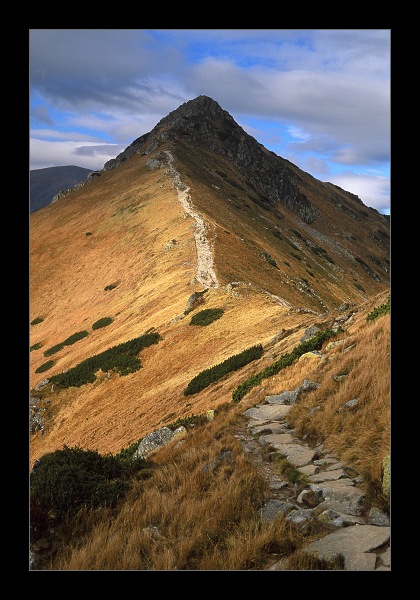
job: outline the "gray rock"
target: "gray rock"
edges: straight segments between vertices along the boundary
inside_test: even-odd
[[[302,551],[314,554],[326,560],[330,560],[339,554],[343,554],[347,563],[345,566],[347,570],[364,570],[355,568],[356,563],[350,568],[348,567],[352,565],[352,556],[362,553],[371,553],[389,541],[390,537],[390,527],[378,527],[370,525],[356,525],[343,528],[307,545]],[[374,555],[376,563],[376,555]]]
[[[146,164],[146,165],[148,169],[153,171],[162,167],[163,166],[162,164],[159,160],[153,159],[149,159]]]
[[[377,559],[376,554],[372,553],[351,553],[343,552],[344,558],[344,564],[345,570],[350,571],[374,571]]]
[[[278,452],[284,456],[293,466],[297,467],[301,467],[306,465],[312,461],[316,455],[316,452],[310,448],[297,444],[276,444],[275,447]]]
[[[298,468],[298,471],[307,476],[313,475],[317,470],[318,467],[312,464],[308,465],[301,467]]]
[[[350,515],[360,516],[363,512],[365,505],[366,497],[364,492],[352,484],[351,480],[345,479],[338,479],[340,480],[318,483],[313,483],[309,486],[315,491],[321,490],[325,500],[321,505],[324,509],[331,508]]]
[[[341,479],[347,477],[342,469],[337,469],[330,471],[325,471],[309,476],[309,481],[314,483],[320,482],[336,480]]]
[[[286,521],[288,521],[298,525],[304,524],[314,520],[314,515],[312,509],[297,509],[291,511],[286,517]]]
[[[287,444],[292,443],[295,441],[293,436],[289,433],[274,433],[260,436],[259,441],[260,444],[263,445],[269,444],[276,448],[279,445]]]
[[[37,391],[41,389],[46,386],[49,382],[49,380],[48,379],[44,379],[37,384],[34,389]]]
[[[278,516],[286,516],[289,512],[295,508],[293,504],[279,500],[275,499],[271,499],[259,512],[262,518],[268,521],[272,521],[274,519]]]
[[[295,403],[298,397],[298,390],[293,391],[285,391],[279,394],[274,395],[270,395],[266,397],[266,401],[270,404],[290,405]]]
[[[271,434],[280,433],[285,431],[286,427],[283,423],[275,422],[271,423],[270,421],[265,424],[255,426],[251,428],[251,434],[256,435],[261,434],[263,431],[267,433],[270,432]]]
[[[134,460],[146,458],[151,452],[168,443],[173,437],[173,433],[167,426],[162,428],[154,431],[149,434],[140,442],[138,447],[133,456]]]
[[[315,325],[312,326],[306,329],[304,334],[300,339],[301,343],[314,336],[322,330],[317,326]]]
[[[282,420],[287,414],[291,408],[291,406],[283,405],[265,405],[258,408],[254,407],[250,408],[244,412],[244,416],[260,420]]]
[[[390,522],[389,517],[377,507],[372,507],[369,512],[368,517],[368,523],[372,525],[381,526],[389,526]]]
[[[382,562],[383,566],[390,567],[391,561],[391,551],[389,547],[383,553],[379,554],[379,557]]]
[[[316,389],[318,388],[320,384],[308,380],[304,380],[300,386],[294,390],[290,391],[284,391],[279,394],[272,395],[266,396],[266,400],[269,404],[273,404],[288,405],[296,403],[300,395],[304,392]]]
[[[345,410],[350,410],[356,408],[359,403],[359,399],[357,398],[355,398],[348,401],[338,409],[338,412],[341,412]]]
[[[311,508],[315,508],[323,500],[322,491],[316,492],[310,489],[305,489],[297,496],[297,502],[300,504],[305,504]]]

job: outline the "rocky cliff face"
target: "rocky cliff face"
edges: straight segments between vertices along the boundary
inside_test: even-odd
[[[175,141],[180,140],[194,143],[198,147],[203,146],[229,159],[239,170],[246,180],[247,184],[259,197],[259,202],[268,207],[281,203],[309,225],[316,219],[317,211],[299,187],[306,185],[299,178],[288,162],[266,149],[240,127],[228,112],[222,109],[218,103],[206,96],[200,96],[185,103],[162,119],[152,131],[136,139],[127,149],[104,165],[105,171],[116,167],[134,154],[148,154],[158,148],[161,143],[167,140]]]

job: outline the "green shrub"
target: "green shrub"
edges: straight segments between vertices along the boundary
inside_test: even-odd
[[[95,322],[92,326],[93,331],[94,330],[107,326],[113,322],[113,319],[110,317],[104,317]]]
[[[241,384],[233,391],[232,398],[232,402],[239,402],[250,390],[258,385],[265,379],[277,374],[284,368],[290,366],[300,358],[304,353],[320,349],[325,341],[343,331],[341,328],[335,331],[329,328],[324,331],[319,332],[314,336],[303,342],[293,349],[291,353],[285,353],[276,361],[259,373],[250,377]]]
[[[368,314],[366,318],[367,321],[373,321],[380,317],[380,316],[384,316],[386,314],[390,313],[390,297],[388,297],[387,301],[383,304],[374,308],[373,311]]]
[[[84,330],[71,335],[67,339],[62,342],[63,345],[71,345],[84,338],[88,336],[90,334],[85,330]]]
[[[261,343],[245,350],[238,354],[231,357],[220,363],[201,372],[189,382],[188,387],[183,391],[185,396],[195,394],[217,381],[229,373],[237,370],[241,368],[252,361],[261,357],[263,353],[263,349]]]
[[[49,356],[61,350],[64,346],[64,344],[62,343],[60,343],[44,351],[44,356],[48,357]]]
[[[86,236],[90,236],[93,234],[90,232],[86,232],[85,234]]]
[[[97,451],[89,450],[84,450],[78,447],[70,448],[64,445],[64,448],[44,455],[33,468],[30,479],[30,490],[32,503],[42,510],[49,511],[54,510],[59,516],[64,513],[73,514],[83,506],[91,507],[108,506],[114,507],[118,498],[125,493],[129,486],[128,479],[133,467],[111,455],[102,456]]]
[[[51,360],[44,363],[39,367],[36,369],[35,373],[40,373],[44,372],[48,370],[53,366],[55,365],[55,361]]]
[[[105,286],[104,290],[107,291],[111,290],[116,288],[118,284],[116,283],[112,283],[114,284],[110,284],[106,286]]]
[[[218,319],[224,314],[224,310],[220,308],[214,308],[212,309],[205,309],[197,313],[192,317],[190,321],[190,325],[206,326]]]
[[[80,331],[68,337],[67,339],[60,343],[55,345],[44,352],[44,354],[46,357],[51,355],[61,350],[64,346],[73,344],[80,340],[89,335],[87,331]]]
[[[40,317],[38,317],[34,319],[30,324],[33,326],[42,322],[43,322],[44,319]]]
[[[292,257],[293,256],[300,261],[302,260],[302,257],[296,253],[292,252],[291,253]]]
[[[40,349],[42,347],[42,343],[36,343],[31,346],[30,347],[30,352],[36,350]]]
[[[54,383],[63,388],[72,387],[79,387],[87,383],[92,383],[95,379],[95,374],[100,368],[103,372],[114,371],[121,375],[125,375],[135,372],[141,368],[141,364],[137,355],[142,349],[158,342],[162,337],[157,333],[149,333],[110,348],[103,352],[87,359],[65,372],[55,375],[50,378],[51,383]]]

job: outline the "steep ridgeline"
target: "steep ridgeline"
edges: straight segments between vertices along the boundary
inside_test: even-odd
[[[201,145],[218,154],[226,157],[244,173],[246,173],[249,186],[261,194],[264,201],[274,205],[280,202],[307,223],[312,223],[317,215],[317,210],[299,189],[299,178],[290,167],[290,163],[268,151],[240,127],[228,112],[222,109],[217,102],[206,96],[200,96],[194,100],[185,103],[162,119],[151,132],[136,139],[126,150],[104,165],[104,170],[113,168],[135,153],[149,153],[158,148],[161,143],[169,139],[179,139]]]
[[[340,303],[339,296],[365,298],[384,289],[389,284],[389,218],[364,205],[358,196],[327,182],[321,182],[288,161],[268,150],[242,129],[228,112],[208,96],[201,96],[185,103],[162,119],[151,131],[135,140],[126,150],[104,165],[104,172],[115,168],[134,155],[162,158],[161,152],[170,149],[184,181],[188,178],[193,206],[222,228],[215,243],[215,257],[236,254],[239,250],[231,245],[225,234],[234,234],[248,247],[239,251],[249,264],[255,262],[258,254],[280,269],[278,258],[295,271],[293,277],[287,268],[275,275],[268,273],[254,283],[281,297],[284,287],[294,287],[316,310]],[[245,264],[241,270],[236,260],[224,273],[229,281],[244,280],[248,272]],[[286,296],[288,301],[296,302],[295,298]],[[272,279],[267,289],[267,277]]]

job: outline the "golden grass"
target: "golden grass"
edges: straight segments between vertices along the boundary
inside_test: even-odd
[[[318,300],[300,292],[292,280],[297,274],[306,278],[306,267],[316,271],[318,292],[330,308],[344,301],[360,301],[351,280],[333,269],[329,274],[307,250],[301,262],[290,258],[290,248],[269,235],[273,223],[288,234],[295,221],[287,212],[278,221],[244,208],[239,219],[236,207],[198,177],[195,164],[175,164],[190,189],[194,207],[205,215],[214,244],[215,269],[222,286],[239,279],[253,285],[235,289],[235,296],[224,287],[208,290],[201,308],[224,308],[224,316],[207,327],[190,327],[188,318],[172,321],[183,312],[191,292],[202,290],[194,280],[196,257],[192,220],[185,216],[170,181],[162,171],[150,172],[145,165],[149,157],[134,156],[119,167],[50,206],[31,214],[30,321],[42,316],[43,322],[31,327],[31,346],[41,343],[41,348],[30,353],[31,389],[50,375],[72,367],[93,355],[154,328],[163,337],[159,343],[141,352],[142,369],[125,377],[99,373],[95,383],[65,390],[46,388],[38,394],[48,401],[46,433],[31,436],[31,465],[44,454],[67,446],[115,453],[159,427],[181,418],[226,405],[239,384],[297,346],[306,328],[317,322],[331,321],[334,315],[288,310],[256,288],[261,288],[288,300],[294,307],[319,308]],[[259,569],[276,554],[287,554],[300,546],[298,537],[282,523],[263,525],[255,515],[265,493],[264,486],[229,431],[229,423],[218,420],[197,431],[178,448],[163,449],[155,456],[156,466],[150,480],[137,482],[115,518],[83,517],[68,538],[78,540],[52,568],[73,569]],[[295,388],[306,378],[319,382],[322,387],[303,396],[289,414],[294,424],[309,439],[320,441],[371,480],[379,482],[382,456],[389,453],[389,316],[366,324],[366,314],[385,300],[385,293],[363,303],[342,337],[356,343],[345,355],[341,347],[327,352],[326,360],[304,359],[253,389],[237,409],[262,400],[265,395]],[[265,346],[265,356],[195,395],[186,398],[182,393],[191,379],[203,370],[259,342]],[[47,359],[42,352],[81,330],[89,330],[89,336],[51,356],[57,363],[49,372],[34,372]],[[202,467],[218,456],[224,445],[234,453],[234,468],[228,464],[203,477]],[[356,412],[338,412],[342,404],[355,397],[361,400]],[[262,259],[261,250],[269,251],[281,267],[277,271]],[[91,325],[102,317],[113,317],[112,325],[93,331]],[[372,279],[366,286],[368,296],[385,287]],[[350,375],[339,384],[330,377],[347,367]],[[155,525],[163,537],[153,539],[142,529]],[[268,343],[283,328],[289,334],[271,347]],[[352,272],[360,282],[364,278],[358,265]],[[318,224],[328,234],[330,221]],[[116,282],[118,287],[107,292],[105,287]],[[311,416],[308,412],[318,404],[321,408]]]
[[[345,463],[353,466],[369,479],[378,481],[381,476],[382,460],[390,451],[390,316],[385,316],[372,323],[366,323],[358,329],[357,336],[349,336],[345,345],[332,349],[326,356],[327,360],[322,367],[322,384],[320,388],[307,394],[294,406],[289,414],[291,423],[303,434],[309,434],[312,438],[323,442],[326,447],[338,455]],[[360,401],[354,409],[345,409],[342,405],[355,398]],[[332,377],[343,372],[348,372],[347,376],[338,383]],[[320,407],[315,413],[309,414],[310,409]],[[346,346],[352,346],[346,353],[344,350]]]
[[[262,521],[258,513],[264,502],[266,485],[231,432],[236,412],[232,409],[205,427],[199,427],[180,442],[174,442],[154,454],[155,467],[150,478],[143,482],[136,482],[115,518],[108,518],[95,527],[84,543],[78,548],[68,549],[50,568],[61,570],[239,570],[260,569],[274,555],[287,554],[295,550],[299,543],[299,535],[283,521],[268,523]],[[230,461],[218,460],[227,450],[232,453]]]
[[[115,512],[105,512],[102,519],[82,515],[80,523],[68,528],[68,544],[63,543],[47,569],[59,570],[264,570],[281,561],[276,570],[338,570],[342,568],[340,561],[329,563],[312,559],[300,549],[321,534],[316,527],[303,532],[280,518],[270,523],[261,520],[258,512],[269,496],[266,484],[235,435],[243,424],[242,413],[268,394],[295,388],[305,379],[317,380],[321,388],[302,395],[289,413],[292,425],[315,444],[321,442],[343,462],[358,469],[378,496],[372,503],[380,504],[381,459],[389,450],[390,415],[389,401],[389,315],[367,324],[365,315],[382,301],[380,296],[361,307],[352,324],[339,336],[345,343],[324,351],[325,360],[302,360],[267,381],[237,405],[227,401],[219,405],[214,421],[194,427],[182,440],[175,440],[152,455],[153,466],[148,477],[135,479],[131,490]],[[354,397],[360,397],[360,404],[354,413],[339,410],[345,402]],[[349,376],[341,382],[334,381],[331,376],[347,368]],[[218,461],[227,449],[231,452],[231,461]],[[308,411],[319,405],[320,409],[310,416]],[[366,365],[366,356],[370,357],[368,369]]]

